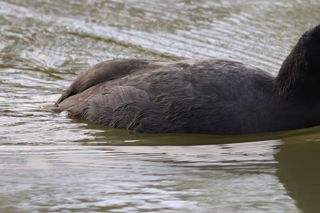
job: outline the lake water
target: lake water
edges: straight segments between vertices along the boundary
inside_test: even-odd
[[[301,34],[320,20],[320,0],[314,0],[200,0],[196,1],[184,0],[55,0],[0,0],[0,212],[206,212],[320,212],[320,127],[274,134],[239,137],[229,137],[198,135],[152,135],[136,134],[129,131],[106,129],[68,118],[65,113],[54,113],[47,109],[79,73],[96,63],[113,58],[153,58],[165,60],[175,60],[183,58],[206,58],[210,57],[236,60],[259,67],[275,75],[282,61]]]

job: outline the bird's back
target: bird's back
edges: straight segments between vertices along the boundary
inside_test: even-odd
[[[217,134],[236,134],[268,131],[270,117],[266,99],[271,99],[273,77],[260,70],[236,62],[210,59],[212,60],[188,60],[176,62],[163,62],[140,60],[120,60],[110,61],[97,65],[99,69],[94,67],[78,78],[56,104],[60,110],[67,110],[74,116],[111,127],[131,129],[142,132],[191,132]]]

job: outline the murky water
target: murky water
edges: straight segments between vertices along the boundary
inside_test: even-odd
[[[0,212],[255,212],[320,212],[320,173],[319,169],[320,155],[320,128],[246,137],[224,137],[197,135],[143,135],[121,130],[108,130],[67,118],[64,113],[58,114],[50,112],[46,106],[51,105],[77,74],[94,64],[112,58],[123,57],[168,59],[214,57],[233,59],[254,65],[276,74],[282,61],[302,32],[320,21],[320,0],[283,0],[279,1],[259,0],[159,0],[86,0],[78,1],[56,0],[0,0]]]

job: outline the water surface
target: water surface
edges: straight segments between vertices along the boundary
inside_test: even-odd
[[[0,212],[256,212],[318,212],[320,208],[320,173],[318,168],[320,147],[320,127],[310,129],[263,135],[238,137],[223,137],[199,135],[141,135],[128,131],[107,129],[70,119],[63,113],[53,113],[47,109],[78,74],[94,64],[111,58],[152,58],[164,60],[177,60],[183,58],[220,58],[236,60],[259,67],[275,75],[281,63],[301,34],[310,27],[318,24],[320,4],[319,0],[284,0],[278,1],[256,0],[201,0],[197,1],[181,0],[154,1],[150,0],[88,0],[76,1],[56,0],[1,0],[0,5]]]

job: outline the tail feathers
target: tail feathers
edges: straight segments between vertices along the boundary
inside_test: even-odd
[[[109,127],[116,128],[124,128],[134,130],[140,132],[164,132],[173,131],[173,127],[166,118],[163,112],[156,104],[152,103],[149,95],[144,91],[131,86],[117,86],[112,88],[104,89],[98,93],[94,92],[95,87],[89,89],[81,93],[68,98],[61,102],[58,106],[61,110],[67,110],[73,116],[96,123],[102,124]],[[97,95],[89,95],[91,94],[99,94]]]

